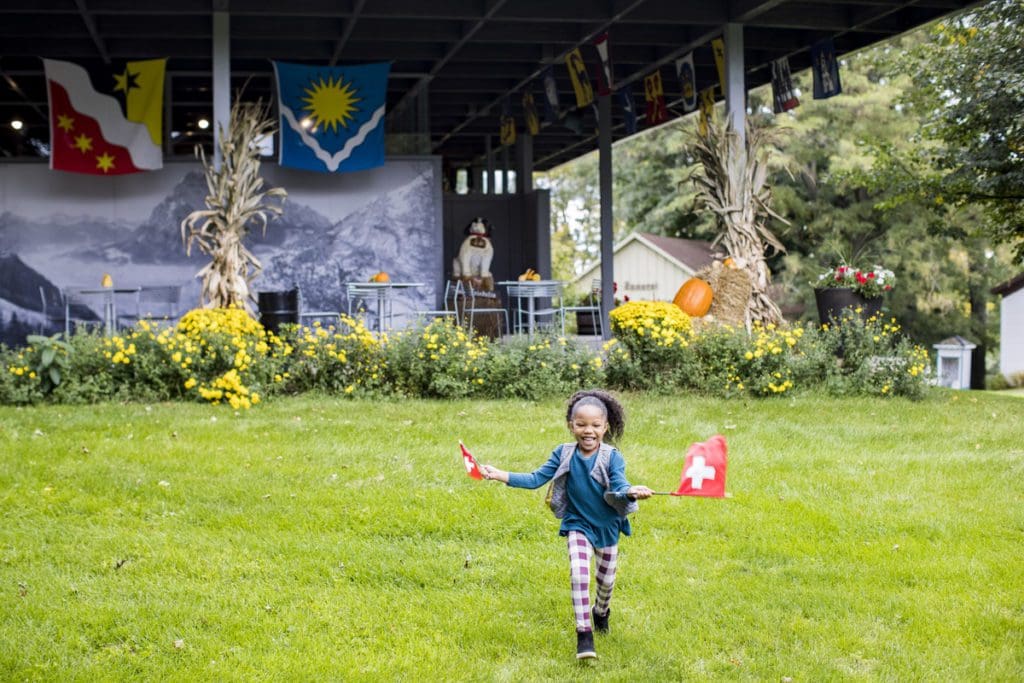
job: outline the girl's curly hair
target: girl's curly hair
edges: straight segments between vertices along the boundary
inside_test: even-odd
[[[603,390],[583,390],[575,393],[568,399],[566,418],[567,422],[571,422],[578,407],[590,405],[598,407],[604,412],[609,425],[607,434],[609,442],[615,442],[623,435],[626,420],[625,411],[621,403],[609,393]]]

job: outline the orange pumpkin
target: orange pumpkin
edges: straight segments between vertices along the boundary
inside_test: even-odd
[[[708,283],[698,278],[690,278],[679,288],[672,302],[691,317],[703,317],[710,308],[713,296],[712,289]]]
[[[387,272],[381,271],[372,276],[370,280],[372,282],[385,283],[391,280]]]

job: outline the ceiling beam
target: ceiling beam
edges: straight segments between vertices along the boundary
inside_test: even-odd
[[[461,39],[451,46],[439,60],[432,66],[428,75],[417,82],[397,104],[393,110],[388,113],[388,118],[401,112],[420,92],[430,81],[454,56],[485,24],[508,0],[493,0],[490,7],[481,18],[465,32]]]
[[[328,65],[334,68],[345,47],[366,4],[366,0],[356,0],[351,16],[346,19],[342,32],[334,46],[331,58]]]
[[[547,64],[542,64],[529,75],[523,79],[514,87],[503,93],[493,100],[491,104],[480,112],[469,115],[464,122],[454,128],[442,137],[440,141],[433,146],[435,150],[460,131],[489,110],[500,103],[502,99],[512,94],[540,76]],[[634,0],[622,9],[622,11],[606,19],[581,40],[577,44],[577,46],[587,42],[606,30],[622,17],[627,15],[644,4],[645,0]],[[574,48],[570,48],[562,51],[552,62],[556,63],[564,59],[567,54]]]
[[[99,53],[105,64],[110,64],[111,60],[106,48],[105,44],[97,29],[96,24],[86,7],[85,0],[74,0],[83,21]]]

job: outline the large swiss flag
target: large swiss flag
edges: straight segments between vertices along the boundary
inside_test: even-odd
[[[687,452],[681,478],[680,486],[672,495],[680,496],[685,495],[711,497],[724,497],[727,465],[727,446],[725,438],[720,435],[715,435],[706,441],[692,444]]]

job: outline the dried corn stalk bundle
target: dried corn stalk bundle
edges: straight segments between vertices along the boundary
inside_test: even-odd
[[[752,286],[743,320],[748,326],[752,321],[777,322],[781,321],[781,312],[767,292],[770,281],[770,272],[765,261],[766,253],[785,251],[784,247],[767,226],[770,216],[786,222],[770,209],[771,191],[767,184],[767,149],[772,133],[767,129],[747,126],[745,149],[732,126],[710,123],[707,128],[707,135],[698,135],[693,148],[702,169],[692,177],[698,192],[698,201],[706,208],[714,212],[720,232],[714,244],[721,244],[736,263],[749,272]]]
[[[275,124],[263,102],[241,103],[236,99],[231,109],[228,130],[220,129],[219,144],[221,163],[218,167],[207,160],[201,147],[196,145],[196,153],[204,168],[208,191],[205,201],[206,209],[193,211],[181,223],[182,238],[189,255],[194,244],[212,260],[195,275],[201,279],[200,305],[209,308],[242,307],[252,315],[254,299],[249,285],[262,269],[261,263],[245,246],[244,239],[252,229],[259,228],[265,233],[269,215],[280,216],[287,193],[283,188],[263,189],[258,142],[275,131]]]

